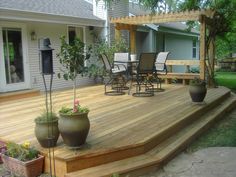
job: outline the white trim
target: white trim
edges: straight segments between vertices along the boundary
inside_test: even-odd
[[[1,73],[0,79],[0,83],[1,83],[0,87],[0,91],[3,92],[19,90],[32,88],[31,87],[30,79],[29,62],[28,51],[27,38],[27,34],[26,25],[21,23],[7,22],[3,22],[5,23],[0,22],[0,45],[0,52],[2,53],[0,61],[0,75]],[[21,29],[22,41],[23,59],[24,77],[24,82],[11,84],[6,84],[5,69],[3,51],[3,46],[2,33],[2,29],[3,27],[10,28],[19,28]]]

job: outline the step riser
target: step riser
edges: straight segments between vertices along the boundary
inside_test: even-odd
[[[138,145],[140,146],[131,147],[113,152],[109,153],[103,154],[100,156],[94,156],[90,158],[84,158],[76,159],[73,161],[68,162],[67,168],[67,172],[72,172],[77,170],[81,170],[87,168],[116,161],[135,156],[141,155],[157,146],[160,143],[185,127],[197,119],[203,114],[220,103],[226,99],[230,96],[230,92],[226,92],[226,93],[209,104],[205,106],[192,114],[187,116],[180,121],[174,125],[170,127],[161,133],[160,133],[154,137],[148,142],[144,144]],[[76,165],[79,164],[81,165]]]
[[[224,95],[220,97],[210,104],[194,113],[188,116],[187,116],[179,122],[174,125],[171,127],[170,127],[161,133],[156,136],[152,139],[146,144],[145,143],[144,151],[146,152],[152,149],[159,144],[159,143],[168,138],[177,132],[181,130],[181,129],[195,121],[199,117],[209,110],[213,108],[221,102],[225,100],[230,96],[230,92],[229,92]]]
[[[138,168],[129,172],[125,172],[121,174],[121,177],[129,175],[127,176],[131,177],[136,177],[136,176],[144,174],[148,172],[154,171],[161,168],[162,166],[166,164],[171,160],[177,155],[184,150],[197,138],[205,132],[211,127],[218,121],[223,118],[223,116],[227,114],[235,108],[236,104],[236,100],[233,102],[218,114],[212,119],[199,129],[198,130],[194,135],[184,141],[181,145],[181,146],[176,147],[174,151],[169,154],[162,159],[161,162],[154,163],[149,165],[145,167]],[[110,175],[106,176],[108,177]]]

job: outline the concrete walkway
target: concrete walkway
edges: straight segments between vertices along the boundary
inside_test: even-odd
[[[150,173],[141,177],[236,177],[236,147],[213,147],[209,148],[203,149],[191,154],[183,153],[179,155],[160,170],[159,171]]]

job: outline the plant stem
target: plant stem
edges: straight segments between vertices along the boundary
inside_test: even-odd
[[[73,105],[73,109],[75,105],[76,93],[76,74],[77,76],[76,72],[75,70],[75,72],[74,85],[73,86],[74,94]]]

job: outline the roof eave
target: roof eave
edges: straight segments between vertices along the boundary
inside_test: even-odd
[[[60,15],[32,12],[17,10],[0,8],[0,19],[5,20],[13,20],[22,21],[41,22],[51,23],[66,24],[74,24],[78,25],[89,26],[104,27],[105,21],[101,19],[95,19],[81,18],[77,17]]]

